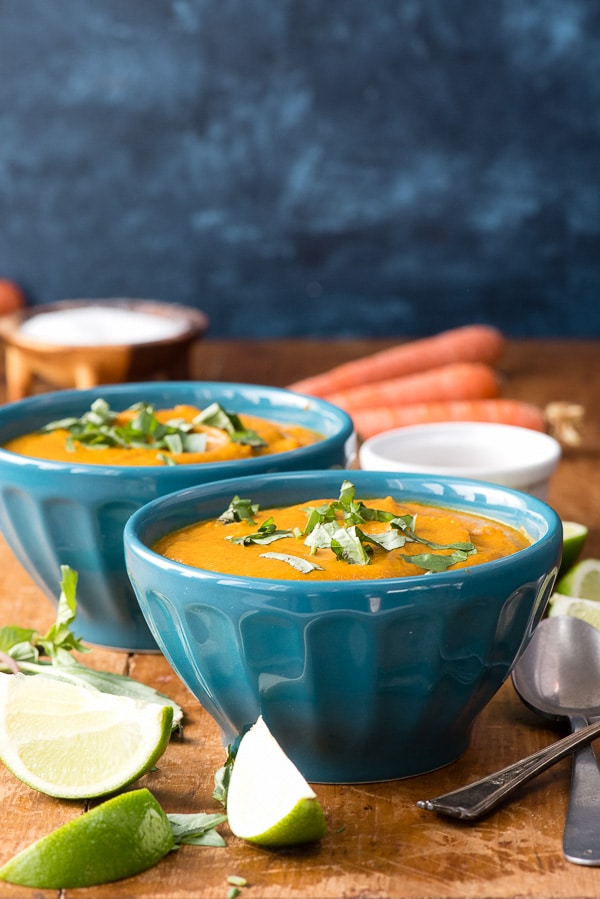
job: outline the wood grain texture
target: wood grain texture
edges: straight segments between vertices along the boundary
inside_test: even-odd
[[[476,722],[469,750],[458,761],[442,770],[407,780],[378,784],[321,786],[317,789],[329,822],[329,835],[317,846],[275,851],[256,849],[232,837],[224,826],[227,849],[181,848],[151,870],[120,883],[60,895],[104,899],[226,899],[228,874],[239,874],[248,880],[241,899],[534,899],[592,899],[600,894],[600,870],[567,864],[562,855],[561,845],[571,766],[567,759],[522,789],[510,803],[477,825],[454,822],[418,809],[416,800],[434,796],[498,769],[549,743],[566,731],[543,724],[522,705],[507,682]],[[550,502],[562,517],[583,521],[591,528],[585,555],[600,557],[600,391],[598,342],[510,342],[503,362],[504,394],[542,404],[559,399],[582,403],[588,410],[581,447],[566,451],[551,488]],[[186,709],[184,734],[174,737],[158,767],[139,782],[153,790],[167,812],[217,811],[212,795],[214,772],[226,757],[216,725],[182,685],[161,655],[131,655],[95,649],[83,661],[96,667],[126,672],[172,696]],[[380,348],[385,342],[357,341],[335,344],[316,341],[204,342],[198,345],[193,361],[198,379],[242,380],[283,385],[334,363]],[[83,804],[62,802],[31,791],[0,766],[0,805],[2,809],[0,864],[25,845],[84,810]],[[50,604],[0,541],[0,624],[15,623],[45,629],[54,618]],[[35,891],[0,884],[0,899],[36,899],[59,895],[52,891]]]

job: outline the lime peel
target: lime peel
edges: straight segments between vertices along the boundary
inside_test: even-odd
[[[600,630],[600,603],[594,600],[590,600],[567,596],[562,594],[555,593],[551,599],[548,609],[549,617],[560,616],[569,616],[578,618],[584,621]]]
[[[227,810],[230,829],[235,836],[257,845],[277,847],[312,842],[322,838],[328,832],[323,810],[314,791],[271,733],[261,716],[241,739],[235,756],[227,793]]]
[[[170,823],[155,797],[145,788],[120,794],[108,800],[63,825],[21,851],[0,868],[0,880],[37,889],[65,889],[91,886],[115,881],[138,874],[157,863],[174,848],[175,842]]]
[[[559,573],[559,578],[565,574],[574,566],[582,551],[588,536],[588,527],[580,523],[566,520],[562,522],[563,532],[563,537],[562,558]]]
[[[557,593],[577,598],[595,601],[600,601],[600,559],[588,558],[575,564],[564,576],[560,578],[556,586]]]

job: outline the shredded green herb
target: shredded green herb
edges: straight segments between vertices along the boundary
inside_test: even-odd
[[[60,429],[68,431],[67,443],[68,449],[75,450],[75,441],[91,449],[105,449],[110,447],[133,448],[152,448],[161,449],[171,452],[204,451],[206,444],[206,435],[201,433],[191,434],[195,424],[179,419],[162,424],[157,418],[153,406],[142,403],[135,404],[127,410],[136,413],[124,424],[116,424],[119,413],[111,409],[107,402],[101,398],[94,401],[89,410],[79,418],[73,417],[50,422],[42,428],[42,432],[48,432]]]
[[[259,504],[254,503],[250,500],[241,498],[238,495],[234,496],[226,510],[216,519],[223,524],[245,521],[252,525],[256,523],[255,517],[259,510]]]
[[[207,407],[200,415],[196,417],[195,421],[207,425],[226,431],[233,442],[251,446],[256,448],[266,446],[266,441],[253,430],[245,428],[240,419],[236,414],[225,411],[219,404],[215,402]]]
[[[174,814],[168,813],[167,817],[172,829],[176,845],[188,845],[205,846],[215,848],[226,847],[225,839],[214,829],[227,821],[227,815],[222,813],[202,813]]]
[[[369,506],[355,497],[355,486],[346,479],[342,484],[338,499],[318,507],[306,507],[307,520],[303,533],[278,529],[272,516],[261,525],[256,533],[228,539],[239,545],[267,544],[285,537],[304,537],[304,543],[314,555],[319,549],[330,549],[338,559],[348,564],[369,565],[375,545],[388,552],[401,549],[408,543],[419,543],[430,551],[413,555],[400,553],[404,560],[428,572],[442,572],[478,551],[472,542],[440,544],[428,540],[417,533],[417,516],[407,514],[402,516]],[[236,496],[218,520],[228,524],[239,520],[255,524],[259,506],[247,499],[243,500]],[[321,567],[301,557],[285,553],[261,553],[264,558],[278,559],[307,574]],[[359,526],[370,521],[388,522],[389,529],[372,535]]]
[[[253,431],[244,428],[238,415],[226,412],[218,403],[211,404],[190,422],[180,418],[175,418],[167,422],[160,422],[152,405],[140,402],[129,407],[128,411],[135,413],[125,424],[117,424],[119,413],[113,410],[103,398],[94,400],[89,410],[80,417],[68,417],[48,423],[40,430],[44,433],[60,429],[68,432],[66,448],[74,452],[76,442],[89,448],[101,450],[112,447],[154,449],[163,451],[157,457],[167,465],[177,464],[172,458],[165,456],[164,452],[176,454],[206,452],[207,434],[193,430],[199,423],[224,430],[233,442],[249,445],[256,448],[265,446],[266,442]]]
[[[314,570],[323,570],[319,565],[304,558],[289,554],[270,552],[260,554],[262,558],[272,559],[283,562],[289,565],[293,568],[303,573],[307,574]]]
[[[247,545],[255,544],[262,545],[266,545],[281,539],[294,536],[293,531],[287,529],[283,530],[277,529],[273,518],[271,517],[261,525],[256,533],[238,537],[228,537],[233,543]]]
[[[72,655],[72,651],[85,652],[92,651],[70,630],[76,616],[76,590],[78,578],[77,572],[64,564],[61,568],[61,589],[55,622],[43,636],[34,630],[13,625],[0,627],[0,671],[30,675],[42,674],[75,684],[88,684],[105,693],[125,695],[135,699],[170,705],[173,709],[173,727],[179,727],[183,717],[183,710],[167,696],[142,683],[124,675],[91,669],[79,663]]]

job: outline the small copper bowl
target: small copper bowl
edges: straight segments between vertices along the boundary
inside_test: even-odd
[[[158,301],[125,299],[63,301],[27,308],[0,318],[0,336],[5,344],[6,396],[8,401],[18,400],[32,394],[36,376],[53,387],[86,389],[105,383],[118,383],[166,376],[175,379],[187,379],[190,375],[190,356],[193,343],[202,337],[210,323],[204,312],[191,307]],[[23,332],[20,328],[26,320],[49,313],[90,307],[115,308],[181,321],[182,327],[176,334],[143,342],[128,341],[86,345],[68,343],[44,342]]]

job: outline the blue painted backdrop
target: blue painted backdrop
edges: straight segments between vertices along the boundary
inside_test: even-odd
[[[303,0],[0,0],[0,275],[22,282],[32,304],[77,297],[133,296],[169,299],[207,309],[213,336],[290,336],[417,335],[471,320],[491,321],[513,335],[600,335],[600,4],[589,0]]]

